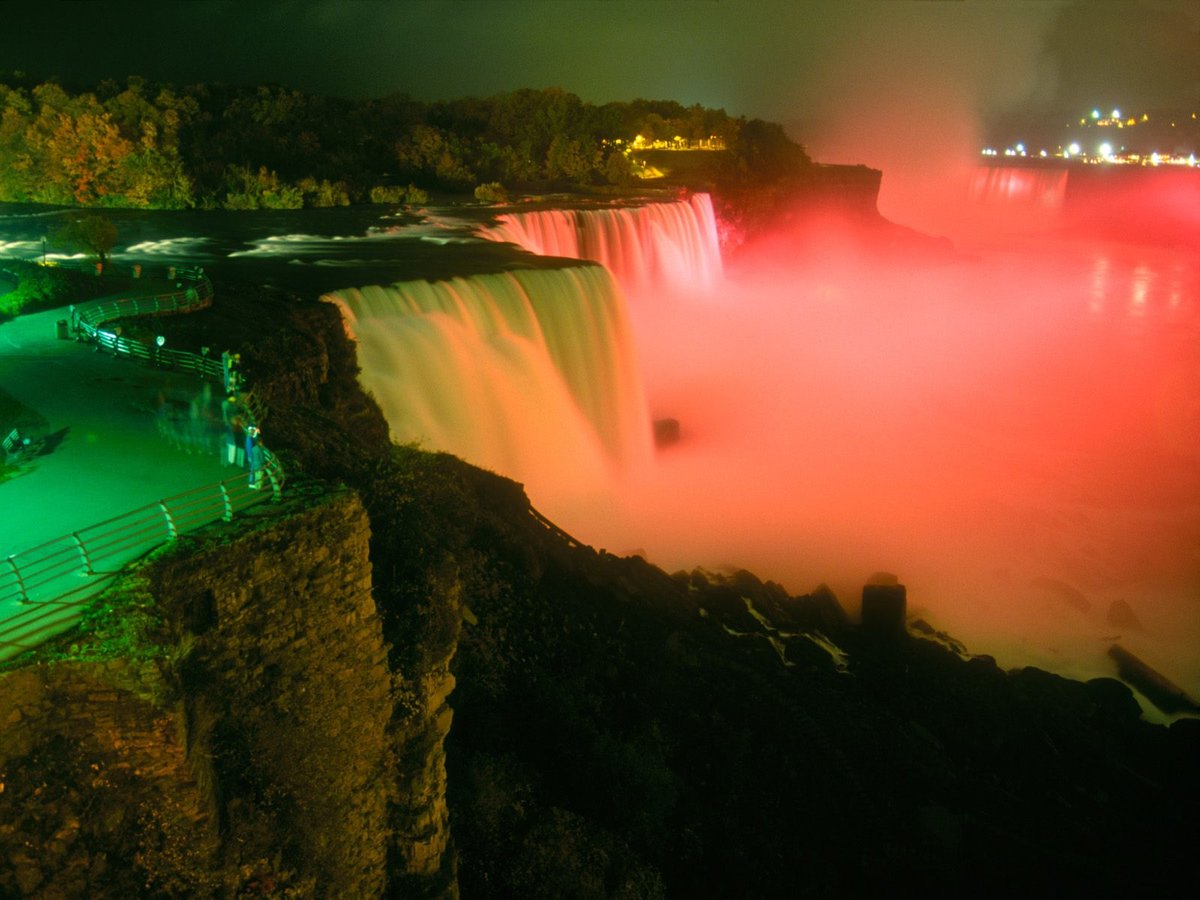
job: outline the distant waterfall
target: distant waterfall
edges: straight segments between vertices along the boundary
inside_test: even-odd
[[[652,448],[649,422],[623,300],[608,271],[596,265],[575,265],[558,269],[522,270],[433,282],[420,281],[341,290],[326,297],[341,306],[346,327],[357,341],[362,381],[380,405],[398,442],[417,440],[519,480],[571,490],[649,460]]]
[[[637,293],[655,289],[706,291],[714,287],[723,273],[712,201],[709,194],[695,194],[688,201],[656,203],[635,207],[569,210],[546,210],[499,215],[497,224],[480,232],[481,237],[516,244],[530,252],[541,255],[594,260],[610,270],[626,290]]]
[[[981,205],[1011,206],[1050,211],[1062,210],[1067,189],[1068,173],[1065,168],[1043,168],[1012,166],[979,166],[973,175],[968,190],[968,199]]]

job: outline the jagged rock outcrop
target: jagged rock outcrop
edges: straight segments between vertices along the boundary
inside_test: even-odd
[[[444,699],[453,685],[446,658],[417,673],[392,673],[372,590],[369,519],[354,493],[295,492],[286,507],[187,536],[113,585],[85,633],[45,649],[40,662],[0,674],[0,706],[7,723],[0,741],[0,780],[6,787],[0,817],[0,890],[27,896],[133,896],[144,886],[166,895],[215,896],[246,891],[301,896],[382,896],[391,875],[423,879],[440,870],[448,842],[443,743],[451,718]]]

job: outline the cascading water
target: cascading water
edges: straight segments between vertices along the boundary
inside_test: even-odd
[[[985,205],[1007,206],[1012,205],[1048,211],[1060,210],[1063,206],[1066,195],[1069,173],[1064,168],[1040,168],[1011,166],[999,167],[984,166],[977,169],[973,175],[968,188],[968,198],[973,202]]]
[[[663,288],[693,292],[713,290],[722,276],[722,266],[711,196],[700,192],[684,202],[656,203],[635,207],[569,210],[548,210],[502,214],[495,226],[482,230],[479,235],[494,241],[511,242],[536,255],[596,260],[610,270],[626,290],[637,294]]]
[[[536,493],[579,495],[605,486],[614,475],[643,466],[651,455],[650,428],[622,294],[606,270],[595,265],[577,265],[556,269],[522,270],[434,282],[419,281],[341,290],[326,297],[341,306],[347,327],[357,342],[363,382],[379,403],[398,442],[417,440],[536,487]]]
[[[561,526],[596,546],[643,549],[663,567],[738,564],[801,591],[825,580],[850,602],[871,570],[896,570],[909,585],[911,604],[976,652],[993,652],[1005,665],[1036,664],[1082,678],[1113,673],[1104,651],[1119,632],[1106,618],[1117,600],[1134,608],[1142,630],[1119,629],[1123,645],[1159,664],[1180,684],[1200,694],[1195,549],[1200,532],[1195,401],[1186,389],[1196,373],[1198,272],[1195,256],[1175,249],[1085,243],[1075,231],[1028,242],[1015,224],[1056,221],[1065,172],[1028,171],[1042,187],[1011,188],[989,173],[982,198],[1008,196],[1014,219],[990,213],[983,220],[995,237],[972,262],[916,270],[849,258],[846,265],[806,271],[784,254],[720,284],[721,302],[691,303],[695,285],[717,286],[720,269],[695,260],[671,275],[658,239],[676,233],[668,259],[685,260],[695,232],[697,209],[712,211],[707,200],[635,210],[548,211],[507,215],[490,235],[551,255],[599,257],[636,290],[661,278],[654,296],[635,296],[627,314],[611,273],[592,264],[338,292],[358,345],[363,381],[380,402],[398,440],[420,440],[527,483],[532,501]],[[682,422],[683,439],[651,464],[647,407]],[[1086,595],[1090,609],[1061,599]]]

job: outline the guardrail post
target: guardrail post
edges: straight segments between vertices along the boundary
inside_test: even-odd
[[[164,500],[159,500],[159,506],[165,518],[168,529],[168,535],[170,540],[176,539],[178,534],[177,527]]]
[[[273,458],[263,466],[272,485],[273,497],[273,502],[280,502],[282,493],[281,489],[282,487],[281,482],[277,474],[275,462]]]
[[[7,561],[11,567],[18,586],[19,600],[19,604],[26,605],[30,602],[23,579],[13,556],[11,555],[7,557]]]
[[[77,532],[73,532],[71,536],[75,540],[83,562],[85,574],[90,575],[95,575],[90,558],[84,543]]]
[[[233,516],[233,509],[231,499],[227,488],[223,481],[219,485],[221,491],[225,512],[223,517],[224,521],[228,522],[232,520]]]

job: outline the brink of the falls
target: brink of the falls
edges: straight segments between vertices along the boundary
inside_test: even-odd
[[[506,213],[498,216],[495,226],[480,231],[480,236],[496,241],[511,242],[536,255],[593,260],[605,266],[627,291],[639,296],[651,290],[702,292],[714,290],[722,276],[722,264],[711,196],[699,192],[685,201],[652,203],[641,206],[593,209],[559,209]]]
[[[642,467],[652,455],[651,431],[623,297],[609,273],[598,265],[574,265],[562,268],[521,270],[434,282],[418,281],[341,290],[326,297],[340,306],[348,330],[357,342],[362,381],[383,410],[395,439],[446,451],[547,492],[579,493],[603,487],[613,476]]]

